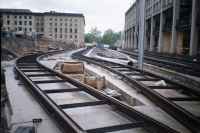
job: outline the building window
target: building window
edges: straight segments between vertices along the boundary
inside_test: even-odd
[[[55,26],[57,26],[57,23],[55,23]]]
[[[27,19],[27,16],[24,16],[24,19]]]
[[[70,22],[72,22],[72,19],[70,19]]]
[[[27,21],[24,21],[24,25],[27,25]]]
[[[43,23],[41,23],[41,26],[43,26]]]
[[[9,18],[9,15],[7,15],[7,18]]]
[[[55,18],[55,21],[57,21],[57,18]]]
[[[23,16],[19,16],[20,20],[22,17]]]
[[[22,25],[22,21],[19,21],[19,25]]]
[[[65,23],[65,27],[67,27],[67,23]]]
[[[57,38],[57,34],[55,34],[55,38]]]
[[[75,29],[75,33],[77,33],[77,29]]]
[[[15,31],[17,31],[17,27],[15,27]]]
[[[52,18],[50,18],[50,21],[52,21]]]
[[[77,22],[77,19],[75,19],[75,22]]]
[[[50,26],[52,26],[52,23],[50,23]]]
[[[37,18],[37,21],[39,21],[39,18]]]
[[[60,35],[60,38],[62,38],[62,35]]]
[[[37,28],[37,32],[39,32],[39,28]]]
[[[50,27],[50,33],[52,33],[52,27]]]
[[[29,21],[29,25],[32,25],[32,21]]]
[[[43,18],[41,18],[41,21],[43,21]]]
[[[29,19],[32,19],[32,16],[29,16]]]
[[[15,19],[15,25],[17,25],[17,21]]]
[[[77,39],[77,35],[75,35],[75,39]]]
[[[17,19],[17,16],[15,16],[15,19]]]
[[[32,28],[30,28],[30,33],[32,30]]]
[[[70,28],[70,33],[72,33],[72,28]]]
[[[25,31],[27,31],[27,28],[25,28]]]
[[[65,33],[67,33],[67,28],[65,28]]]
[[[67,35],[65,35],[65,39],[67,39]]]
[[[39,26],[39,23],[37,23],[37,26]]]
[[[60,18],[60,21],[62,21],[62,18]]]
[[[60,26],[62,26],[62,23],[60,23]]]
[[[22,27],[18,27],[18,31],[22,31]]]
[[[70,23],[70,27],[72,27],[72,23]]]
[[[55,28],[55,32],[57,32],[57,28]]]
[[[10,23],[10,20],[7,20],[7,25],[11,24]]]
[[[67,22],[67,19],[65,19],[65,22]]]
[[[70,39],[72,39],[72,35],[70,35]]]
[[[52,34],[49,35],[52,36]]]
[[[41,32],[43,32],[43,28],[41,28]]]
[[[75,24],[75,27],[77,27],[77,24]]]
[[[60,28],[60,33],[62,33],[62,28]]]

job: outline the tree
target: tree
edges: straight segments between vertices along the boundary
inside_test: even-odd
[[[115,33],[114,32],[112,29],[109,29],[105,31],[103,37],[102,42],[103,40],[103,43],[110,45],[114,45],[115,41],[116,43],[117,38],[117,34]]]
[[[84,38],[85,36],[85,42],[91,42],[95,41],[96,42],[100,41],[101,37],[101,31],[99,31],[97,27],[92,27],[89,33],[87,34],[85,34]]]

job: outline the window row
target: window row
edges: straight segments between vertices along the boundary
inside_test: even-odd
[[[63,33],[63,32],[67,33],[67,28],[55,28],[54,31],[55,33],[60,32],[58,33]],[[73,33],[73,29],[71,27],[69,32],[72,33]],[[77,33],[79,31],[76,29],[74,29],[74,33]],[[50,33],[54,32],[53,31],[52,27],[51,29],[50,27]],[[58,32],[58,30],[59,30],[59,31]]]
[[[17,19],[17,18],[22,19],[22,18],[27,19],[32,19],[32,16],[16,16],[15,14],[14,18]],[[10,15],[7,15],[7,18],[10,18]]]
[[[58,21],[58,20],[67,22],[67,18],[63,19],[65,18],[54,18],[54,21]],[[50,21],[53,21],[53,18],[50,18]],[[73,19],[69,19],[71,23],[73,20]],[[77,19],[74,19],[74,22],[77,22]]]
[[[15,31],[19,31],[32,32],[32,28],[27,28],[19,27],[15,27]]]
[[[19,21],[15,20],[14,23],[16,25],[32,25],[32,21]],[[7,20],[7,25],[10,25],[10,20]]]
[[[60,23],[60,26],[66,26],[67,28],[67,23],[63,24],[65,23]],[[54,26],[58,26],[58,24],[56,23],[54,23]],[[53,23],[50,23],[50,26],[53,26]],[[77,27],[77,23],[75,23],[74,26]],[[70,27],[72,27],[72,23],[70,23]]]
[[[57,38],[58,38],[58,36],[61,38],[65,37],[65,39],[67,39],[67,35],[63,36],[62,34],[58,35],[56,33],[54,37]],[[70,35],[69,38],[72,39],[73,37],[73,35]],[[74,35],[74,39],[77,39],[77,35]],[[52,34],[49,35],[52,36]]]

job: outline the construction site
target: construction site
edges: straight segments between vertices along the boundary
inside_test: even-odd
[[[40,133],[47,132],[51,133],[68,132],[121,132],[125,133],[134,132],[142,133],[151,132],[178,132],[189,133],[198,131],[199,121],[195,118],[200,116],[199,111],[200,107],[199,98],[199,79],[198,71],[185,74],[179,70],[170,70],[171,67],[162,68],[158,63],[155,67],[152,62],[144,63],[144,70],[138,69],[138,60],[131,55],[124,54],[127,51],[115,50],[91,45],[86,48],[82,48],[72,44],[70,45],[62,43],[55,43],[48,40],[39,40],[36,42],[26,38],[2,38],[3,45],[2,54],[2,78],[1,91],[3,92],[1,96],[2,108],[2,131],[15,133],[23,131]],[[187,123],[188,118],[192,124]],[[157,56],[157,63],[160,61]]]

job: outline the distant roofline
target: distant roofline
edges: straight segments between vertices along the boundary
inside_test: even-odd
[[[85,19],[83,14],[79,13],[62,13],[54,11],[46,12],[42,13],[38,12],[32,12],[28,9],[14,9],[4,8],[0,8],[0,14],[6,14],[21,15],[28,15],[43,16],[47,15],[58,16],[68,16],[79,17],[83,17],[84,21],[84,26],[85,24]]]

